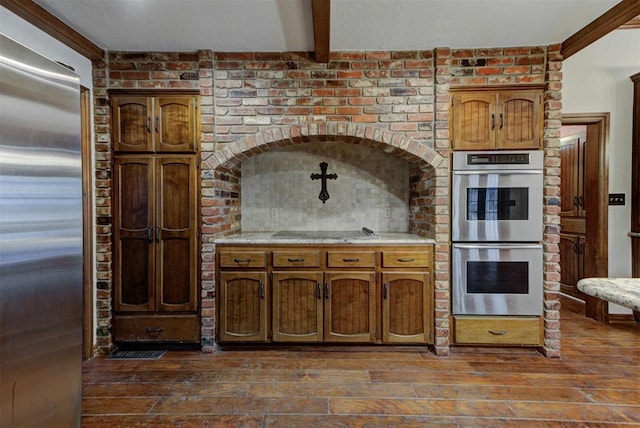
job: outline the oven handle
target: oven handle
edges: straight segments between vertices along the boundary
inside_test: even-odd
[[[471,170],[466,170],[462,171],[453,171],[453,175],[487,175],[491,174],[512,175],[520,174],[521,175],[542,175],[544,171],[540,170]]]
[[[498,243],[494,244],[493,243],[473,244],[465,244],[457,243],[452,245],[454,248],[469,249],[541,249],[543,245],[539,244],[502,244]]]

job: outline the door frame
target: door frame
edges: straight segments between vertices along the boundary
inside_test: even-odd
[[[91,90],[81,85],[80,92],[81,149],[82,176],[83,244],[83,287],[83,322],[82,345],[82,359],[86,360],[92,357],[94,353],[93,338],[94,314],[93,261],[93,245],[94,241],[93,224],[93,197],[92,162],[91,113]]]
[[[596,209],[587,209],[586,226],[586,238],[588,246],[585,250],[585,277],[608,277],[608,144],[610,113],[578,113],[578,114],[562,114],[562,125],[587,125],[587,163],[585,167],[585,187],[591,190],[585,202],[586,206]],[[585,294],[585,315],[599,321],[608,322],[608,302]]]

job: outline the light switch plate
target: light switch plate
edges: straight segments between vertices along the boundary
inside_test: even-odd
[[[623,193],[617,193],[613,194],[609,194],[609,198],[608,203],[610,205],[620,205],[624,206],[625,204],[625,194]]]

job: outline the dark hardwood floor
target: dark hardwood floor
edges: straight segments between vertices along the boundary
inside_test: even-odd
[[[440,357],[420,348],[289,348],[285,350],[235,350],[206,355],[195,351],[169,351],[159,360],[149,361],[96,358],[84,363],[82,413],[82,427],[314,427],[378,427],[382,426],[423,427],[640,427],[640,326],[628,321],[605,325],[565,309],[562,313],[562,359],[548,359],[531,349],[453,348],[450,357]]]

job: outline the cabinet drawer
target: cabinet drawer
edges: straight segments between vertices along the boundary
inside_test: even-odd
[[[383,267],[407,267],[411,268],[418,267],[430,267],[432,255],[430,250],[425,249],[421,251],[402,252],[396,251],[382,251],[382,261]]]
[[[115,315],[115,322],[116,326],[115,333],[115,341],[152,342],[199,342],[199,338],[200,324],[196,315],[146,316],[121,316]]]
[[[273,267],[320,267],[320,252],[311,250],[307,251],[301,250],[303,251],[273,251]]]
[[[375,251],[328,251],[328,267],[375,267]]]
[[[539,317],[488,317],[466,316],[456,316],[454,319],[454,342],[457,344],[492,344],[515,345],[541,345],[541,325]]]
[[[225,268],[231,267],[234,268],[259,268],[266,267],[267,261],[267,255],[266,251],[228,251],[222,250],[220,253],[220,267]]]

